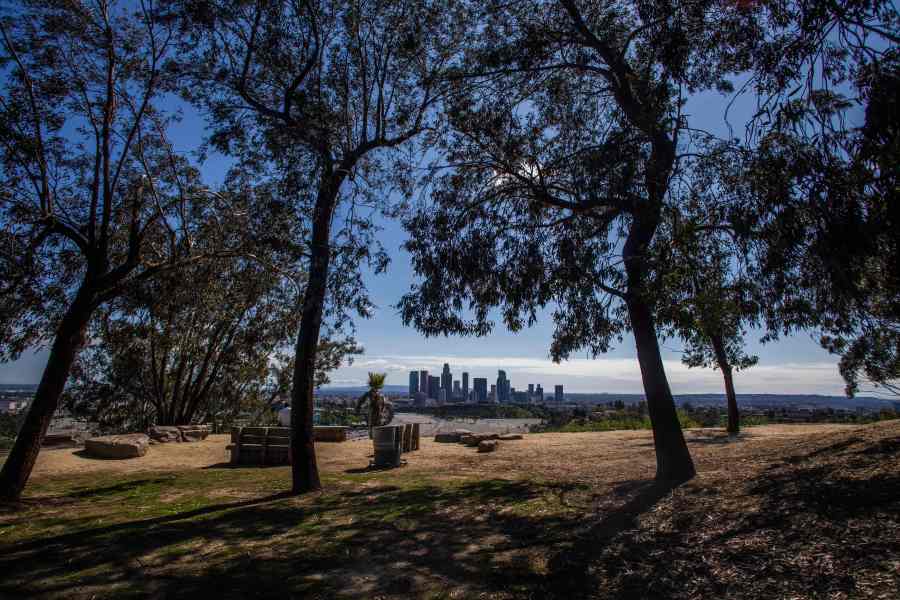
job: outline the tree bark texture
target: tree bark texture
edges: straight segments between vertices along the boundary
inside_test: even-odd
[[[308,283],[303,298],[300,328],[295,349],[295,361],[292,386],[291,435],[292,492],[298,494],[321,489],[321,484],[316,459],[313,428],[314,412],[314,388],[316,357],[327,289],[330,259],[330,236],[331,222],[336,202],[339,184],[333,183],[324,185],[318,194],[313,222],[310,266]]]
[[[627,281],[625,300],[634,336],[646,399],[653,432],[657,463],[656,480],[678,483],[688,480],[697,474],[684,438],[664,368],[656,335],[656,325],[645,294],[647,270],[646,258],[653,238],[660,222],[662,208],[675,155],[674,143],[664,135],[659,134],[652,137],[652,149],[645,176],[648,200],[636,207],[632,214],[632,220],[623,249],[623,258]]]
[[[42,443],[56,410],[76,357],[85,344],[87,326],[93,311],[92,295],[83,284],[58,326],[49,357],[34,397],[12,449],[0,473],[0,500],[15,501],[20,499],[37,459]]]
[[[728,360],[722,337],[717,335],[710,336],[718,365],[723,375],[726,390],[728,418],[727,425],[727,431],[731,434],[737,434],[740,430],[740,417],[733,380],[733,370],[731,365]]]
[[[653,432],[657,463],[656,479],[675,483],[690,480],[696,473],[695,468],[684,438],[660,353],[654,321],[651,312],[645,303],[639,299],[628,299],[627,305],[634,335],[645,395]]]

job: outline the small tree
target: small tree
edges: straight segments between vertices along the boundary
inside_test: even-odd
[[[689,367],[706,367],[722,371],[727,401],[727,431],[735,435],[740,430],[740,416],[735,392],[733,372],[752,367],[759,359],[744,352],[744,339],[748,328],[759,325],[762,311],[759,304],[760,292],[748,274],[746,250],[737,240],[730,216],[740,204],[740,199],[730,198],[720,178],[740,176],[741,164],[735,165],[735,154],[728,148],[712,148],[691,166],[692,177],[688,183],[679,217],[668,222],[661,232],[654,247],[657,276],[657,316],[664,332],[681,339],[685,345],[682,362]]]
[[[392,414],[389,405],[386,401],[382,392],[387,375],[386,373],[379,373],[369,372],[368,377],[368,385],[369,389],[361,396],[357,402],[357,413],[361,413],[363,407],[367,408],[369,432],[371,439],[373,428],[380,426],[385,423],[390,422]]]
[[[309,249],[305,267],[308,278],[302,297],[295,351],[292,402],[292,491],[299,493],[320,488],[312,428],[316,354],[321,330],[327,316],[340,319],[348,306],[365,316],[370,308],[357,268],[360,262],[384,257],[372,249],[372,207],[390,211],[385,201],[395,189],[409,193],[409,175],[415,156],[401,152],[412,140],[433,126],[434,108],[449,88],[443,76],[464,42],[463,12],[447,0],[368,2],[333,0],[304,1],[247,2],[215,1],[188,3],[184,13],[188,35],[183,69],[192,81],[191,97],[211,113],[212,144],[259,166],[262,171],[280,173],[288,193],[307,222],[304,243]],[[333,226],[342,217],[347,226],[341,231]]]

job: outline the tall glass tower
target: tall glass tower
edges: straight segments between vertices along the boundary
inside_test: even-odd
[[[453,384],[453,380],[451,371],[448,363],[444,363],[442,372],[441,377],[441,389],[446,390],[446,395],[447,399],[452,398]]]
[[[510,382],[507,378],[504,370],[498,370],[497,387],[497,399],[498,403],[508,403],[510,400]]]

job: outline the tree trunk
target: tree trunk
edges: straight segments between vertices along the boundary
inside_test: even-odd
[[[657,463],[656,480],[677,483],[691,479],[696,473],[693,463],[682,432],[673,398],[668,383],[660,353],[653,317],[645,302],[638,298],[629,297],[626,301],[635,341],[649,416],[652,426]]]
[[[0,473],[0,500],[16,501],[20,498],[36,462],[40,449],[77,355],[84,345],[86,328],[92,313],[92,295],[83,284],[60,323],[40,382],[21,429],[18,434],[14,445]]]
[[[316,357],[327,287],[330,258],[330,235],[331,221],[336,201],[339,184],[330,183],[320,189],[317,199],[313,223],[309,277],[303,300],[300,327],[296,344],[292,388],[291,432],[292,492],[298,494],[321,489],[321,485],[316,460],[313,430],[314,408],[314,386]]]
[[[657,463],[656,480],[678,484],[693,477],[696,471],[684,438],[661,358],[654,319],[645,296],[646,258],[661,217],[662,206],[675,156],[675,143],[659,132],[652,137],[653,145],[645,177],[648,201],[636,207],[632,215],[632,222],[623,249],[623,257],[627,280],[627,292],[624,297],[628,310],[635,341],[649,415],[653,431]]]
[[[728,414],[727,431],[731,434],[737,434],[740,430],[740,418],[733,381],[733,377],[732,368],[728,360],[724,345],[723,338],[719,335],[711,335],[710,337],[718,365],[722,372],[725,384]]]

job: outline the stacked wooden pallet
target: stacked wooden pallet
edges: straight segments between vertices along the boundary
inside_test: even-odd
[[[231,452],[231,463],[246,465],[285,465],[290,464],[290,428],[282,427],[233,427],[231,434],[231,444],[227,447]]]
[[[233,427],[231,431],[231,444],[227,447],[231,453],[231,463],[246,465],[285,465],[290,464],[290,441],[291,427]],[[342,442],[347,440],[347,427],[333,426],[318,426],[313,428],[316,442]]]

